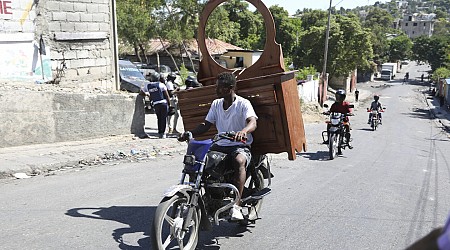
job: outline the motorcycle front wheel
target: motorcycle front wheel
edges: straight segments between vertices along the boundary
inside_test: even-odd
[[[188,230],[183,232],[182,227],[188,213],[188,206],[187,202],[188,200],[184,195],[176,194],[173,196],[164,198],[157,207],[154,218],[151,233],[152,245],[155,250],[180,248],[179,249],[195,250],[198,240],[200,218],[201,214],[199,209],[195,208],[194,209],[191,220],[188,225]]]
[[[336,156],[338,148],[337,134],[334,134],[334,133],[330,135],[329,142],[329,154],[330,160],[333,160]]]

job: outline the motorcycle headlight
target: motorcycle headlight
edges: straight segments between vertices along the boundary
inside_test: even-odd
[[[195,163],[195,156],[193,155],[185,155],[184,158],[183,163],[187,165],[194,165]]]
[[[339,123],[339,119],[331,119],[331,124],[334,125],[338,125]]]

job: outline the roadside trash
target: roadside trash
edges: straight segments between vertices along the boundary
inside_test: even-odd
[[[138,151],[140,150],[133,149],[131,149],[131,154],[134,155],[140,152]]]
[[[31,176],[29,176],[25,173],[15,173],[13,176],[18,179],[22,179],[31,178]]]

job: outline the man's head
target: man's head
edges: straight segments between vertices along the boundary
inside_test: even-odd
[[[378,95],[374,95],[374,100],[377,101],[379,100],[379,96]]]
[[[167,76],[167,81],[172,81],[173,83],[176,79],[176,74],[172,72]]]
[[[159,81],[162,83],[166,83],[166,77],[165,79],[164,75],[160,74]]]
[[[339,103],[344,101],[346,97],[346,91],[342,89],[338,89],[335,94],[335,96],[336,102],[340,102]]]
[[[196,78],[192,76],[188,76],[186,80],[185,81],[186,89],[201,87],[202,85],[198,82]]]
[[[157,72],[151,72],[147,77],[147,79],[151,82],[158,82],[160,78],[160,74]]]
[[[216,93],[219,98],[223,98],[227,96],[231,96],[234,93],[236,85],[236,77],[230,72],[223,72],[219,74],[218,73],[216,84],[217,84],[216,89]]]

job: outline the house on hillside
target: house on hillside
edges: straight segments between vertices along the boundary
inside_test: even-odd
[[[176,70],[175,64],[170,56],[171,54],[175,60],[177,65],[180,66],[183,62],[189,70],[196,71],[198,70],[198,66],[201,56],[199,48],[196,39],[192,39],[182,44],[174,44],[168,41],[161,41],[157,39],[151,39],[145,46],[148,64],[158,64],[168,65],[172,70]],[[217,39],[208,38],[205,42],[209,53],[216,62],[223,67],[228,68],[235,68],[248,67],[258,60],[263,51],[253,51],[244,49]],[[134,49],[122,45],[119,49],[122,56],[131,60],[132,61],[139,61]]]
[[[398,20],[398,28],[405,32],[409,38],[415,38],[420,36],[425,35],[429,37],[433,34],[434,28],[434,24],[435,14],[423,14],[416,13],[404,16],[403,20]]]

